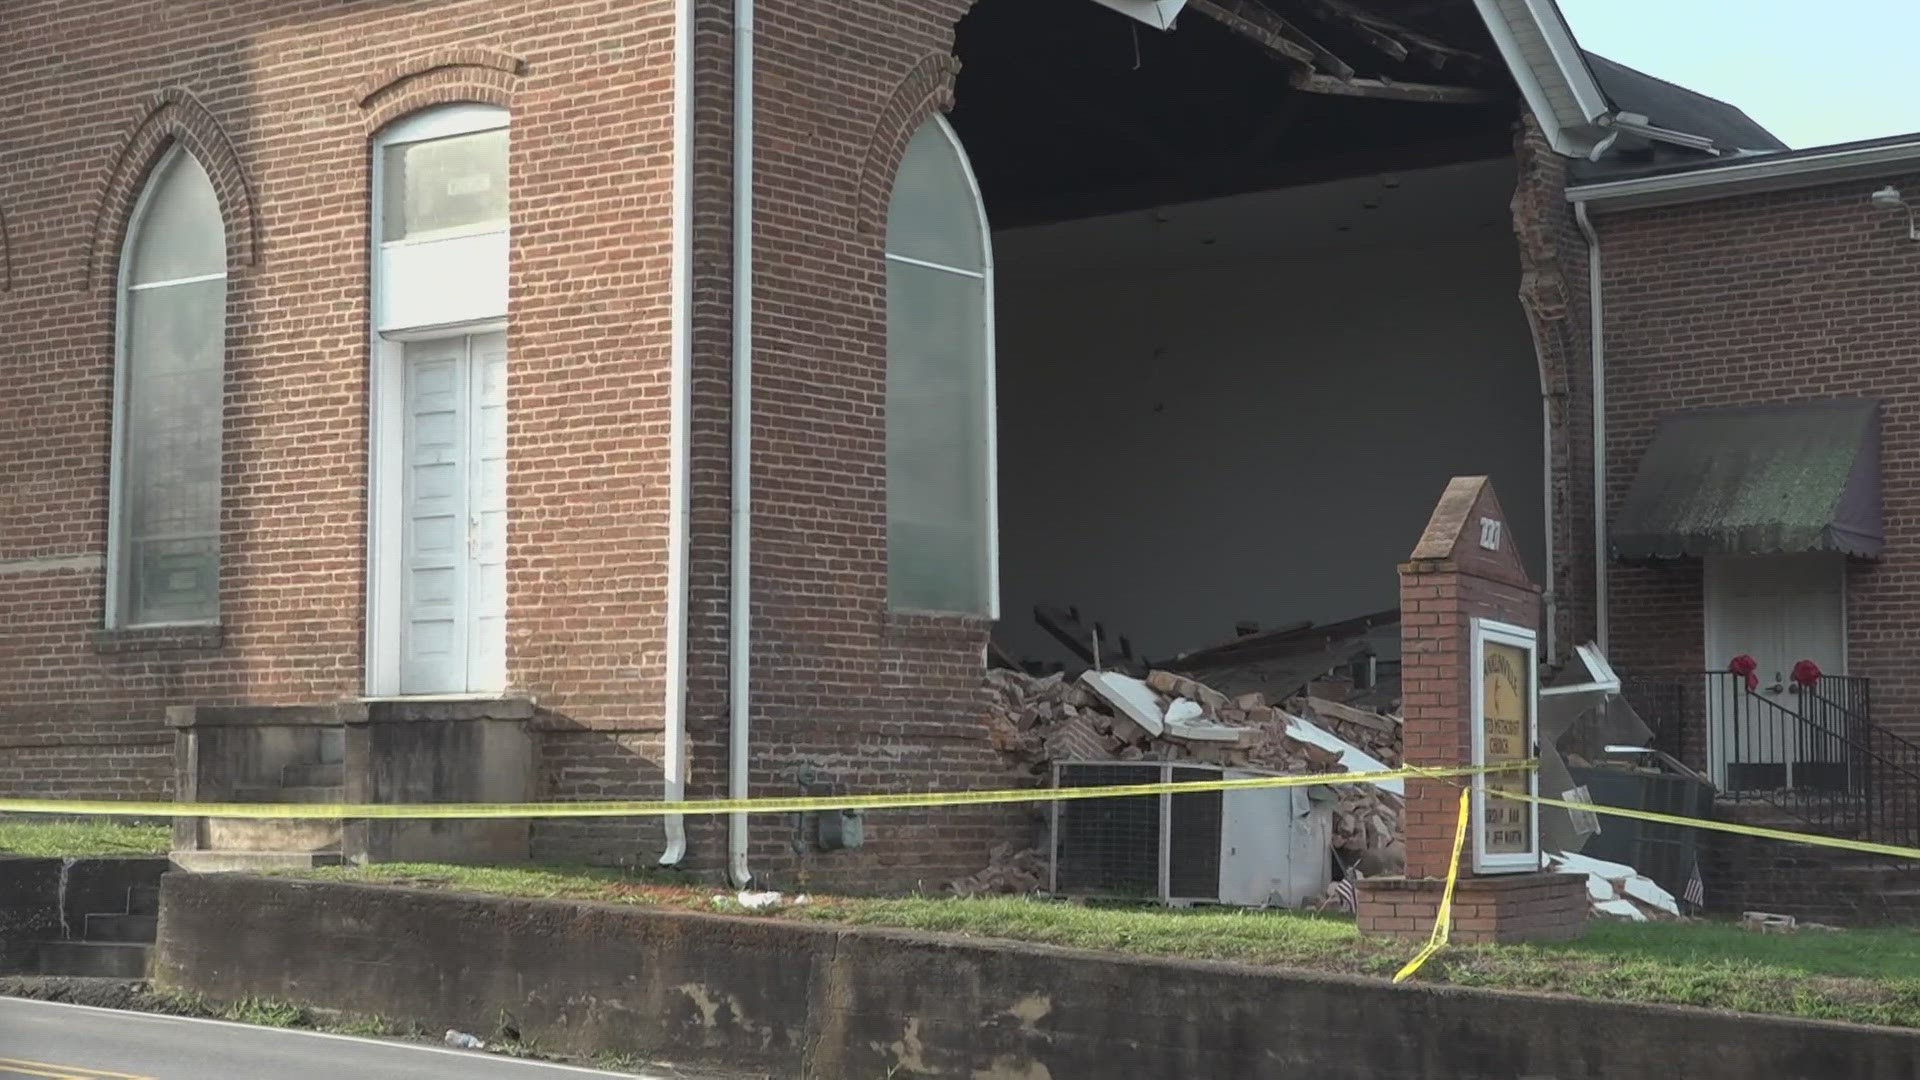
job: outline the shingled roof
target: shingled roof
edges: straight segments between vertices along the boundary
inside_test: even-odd
[[[1656,126],[1710,138],[1721,150],[1778,151],[1789,147],[1736,106],[1658,78],[1583,49],[1584,58],[1605,95],[1621,110],[1645,116]]]

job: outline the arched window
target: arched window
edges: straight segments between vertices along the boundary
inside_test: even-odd
[[[177,146],[156,166],[136,207],[120,261],[107,620],[112,627],[217,623],[226,270],[226,235],[218,197],[205,169],[192,154]]]
[[[993,400],[993,271],[990,236],[978,188],[956,134],[937,116],[920,127],[907,149],[890,199],[886,248],[888,275],[887,459],[889,598],[892,609],[998,616]]]

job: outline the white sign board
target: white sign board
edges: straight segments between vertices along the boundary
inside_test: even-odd
[[[1536,756],[1538,700],[1536,634],[1530,629],[1477,618],[1472,623],[1472,764],[1477,767],[1529,761]],[[1477,873],[1511,873],[1535,871],[1541,867],[1538,803],[1490,795],[1492,791],[1508,791],[1538,797],[1538,771],[1530,769],[1481,774],[1473,778],[1473,870]]]

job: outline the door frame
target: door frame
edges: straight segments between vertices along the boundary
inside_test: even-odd
[[[1708,665],[1723,664],[1731,658],[1727,645],[1716,640],[1717,623],[1714,608],[1721,595],[1716,589],[1716,576],[1711,567],[1727,565],[1728,560],[1750,560],[1831,555],[1837,571],[1839,638],[1838,671],[1822,671],[1823,675],[1847,676],[1850,662],[1850,616],[1848,594],[1848,559],[1842,553],[1804,553],[1800,556],[1708,556],[1702,560],[1701,587],[1702,641]],[[1724,786],[1727,782],[1723,727],[1711,700],[1713,689],[1709,684],[1706,712],[1708,777],[1717,785]],[[1784,762],[1787,786],[1792,787],[1793,761]]]
[[[456,327],[438,327],[418,332],[386,335],[375,344],[372,386],[373,404],[369,461],[369,533],[367,588],[367,651],[365,695],[370,698],[400,698],[402,624],[404,616],[405,515],[404,490],[406,416],[405,347],[406,342],[507,332],[507,320],[489,320]],[[462,691],[455,696],[492,697],[496,691]]]
[[[392,145],[511,127],[508,110],[492,105],[457,103],[424,110],[389,124],[369,142],[368,297],[368,431],[363,693],[368,699],[400,698],[400,625],[404,615],[404,463],[406,398],[404,346],[409,341],[509,331],[507,259],[509,231],[437,242],[451,257],[440,261],[461,279],[454,286],[472,303],[418,303],[430,290],[447,288],[444,281],[426,282],[414,289],[401,273],[389,273],[388,250],[401,246],[381,241],[385,188],[385,150]],[[497,697],[497,692],[474,692],[433,697]],[[431,325],[388,326],[390,315],[396,322],[433,320]],[[404,311],[426,313],[409,320]]]

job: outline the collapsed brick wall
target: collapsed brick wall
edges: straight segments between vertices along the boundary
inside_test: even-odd
[[[1591,381],[1587,376],[1590,352],[1587,247],[1564,195],[1567,178],[1567,160],[1553,152],[1537,122],[1529,114],[1517,125],[1515,143],[1520,175],[1511,209],[1522,269],[1520,299],[1532,329],[1549,420],[1548,470],[1552,553],[1547,599],[1554,645],[1561,656],[1595,635],[1591,451],[1592,443]]]
[[[760,267],[756,316],[754,767],[755,793],[801,793],[840,785],[861,790],[1006,786],[1010,777],[983,738],[982,653],[990,628],[983,619],[889,614],[886,604],[884,214],[895,168],[913,130],[952,101],[955,26],[972,5],[966,0],[930,0],[912,5],[850,0],[824,21],[802,0],[761,0],[759,40],[757,202]],[[876,816],[864,852],[796,855],[791,823],[754,818],[752,863],[758,873],[855,888],[946,880],[979,870],[996,842],[1026,843],[1034,827],[1025,812],[936,810]],[[700,45],[697,413],[724,418],[728,406],[730,329],[731,61],[727,4],[703,9]],[[695,434],[694,634],[696,671],[691,695],[695,797],[723,794],[726,714],[727,444],[718,422]],[[1544,238],[1539,264],[1565,268],[1574,231],[1562,193],[1564,171],[1536,136],[1520,145],[1525,200],[1516,195],[1515,222]],[[1569,353],[1585,357],[1579,326],[1583,289],[1546,315],[1540,350],[1554,386],[1564,385]],[[1578,450],[1555,443],[1556,532],[1567,533],[1568,465]],[[725,842],[721,821],[693,822],[695,857],[710,866]],[[1578,566],[1579,548],[1556,535],[1557,561]],[[1565,406],[1555,399],[1555,423],[1578,406],[1572,396]]]
[[[0,783],[8,792],[123,797],[167,794],[172,742],[161,721],[166,704],[302,703],[358,696],[361,688],[367,485],[368,137],[380,124],[433,102],[479,99],[511,108],[514,249],[511,274],[509,675],[514,687],[539,695],[549,727],[640,735],[618,749],[617,770],[657,778],[665,518],[670,2],[605,5],[571,0],[458,0],[406,5],[370,0],[232,0],[162,3],[107,0],[14,0],[6,13],[8,166],[0,175],[10,269],[0,295],[0,463]],[[221,191],[230,247],[220,633],[102,633],[116,262],[131,205],[159,154],[178,141],[201,158]],[[576,787],[563,764],[556,787]]]
[[[1705,407],[1853,397],[1877,397],[1883,404],[1882,484],[1887,538],[1880,561],[1849,563],[1846,593],[1849,674],[1873,678],[1874,720],[1910,737],[1920,734],[1920,674],[1913,666],[1912,625],[1920,604],[1920,539],[1904,526],[1920,508],[1920,489],[1911,482],[1920,457],[1920,390],[1909,370],[1920,343],[1919,258],[1904,234],[1904,218],[1871,207],[1865,195],[1883,179],[1595,215],[1604,257],[1608,377],[1608,506],[1619,507],[1661,414]],[[1650,568],[1615,567],[1612,591],[1613,656],[1622,671],[1699,671],[1723,667],[1727,658],[1705,656],[1701,572],[1698,562]],[[1889,178],[1896,185],[1920,184],[1920,176]]]
[[[511,276],[509,680],[539,698],[545,794],[558,799],[658,797],[665,576],[671,5],[457,0],[428,4],[273,2],[128,7],[106,1],[31,0],[15,13],[17,73],[3,90],[19,152],[0,184],[13,268],[0,331],[20,391],[0,403],[0,491],[0,575],[29,586],[0,592],[6,647],[22,661],[0,674],[0,748],[43,739],[60,765],[21,768],[52,794],[157,795],[166,787],[165,704],[296,703],[356,696],[361,683],[366,512],[366,138],[377,125],[424,103],[472,97],[512,108],[514,249]],[[984,619],[890,614],[886,607],[884,214],[895,168],[914,129],[952,101],[954,32],[969,0],[845,0],[828,20],[803,0],[761,0],[758,59],[753,788],[757,794],[1004,786],[1010,778],[982,736]],[[250,219],[229,224],[237,253],[256,245],[257,266],[237,258],[230,286],[221,634],[217,641],[129,635],[99,642],[112,355],[111,257],[121,225],[102,206],[126,206],[161,142],[157,131],[232,149],[208,166]],[[689,712],[692,798],[726,793],[732,256],[732,4],[704,0],[696,6],[694,398]],[[798,854],[788,819],[754,818],[752,865],[766,877],[858,889],[942,881],[980,869],[994,843],[1032,837],[1030,812],[941,810],[877,816],[860,852]],[[661,842],[657,820],[537,824],[535,853],[607,861],[649,861]],[[1544,239],[1529,270],[1568,259],[1561,172],[1532,136],[1515,220]],[[1550,370],[1565,366],[1584,290],[1569,287],[1535,330]],[[695,868],[722,865],[724,822],[691,821]],[[48,717],[56,704],[138,751],[101,759],[78,725]],[[1573,441],[1555,452],[1556,507],[1565,503]],[[1556,536],[1557,561],[1580,566],[1578,548]],[[1564,406],[1577,433],[1578,390]],[[126,758],[125,773],[91,768]]]

